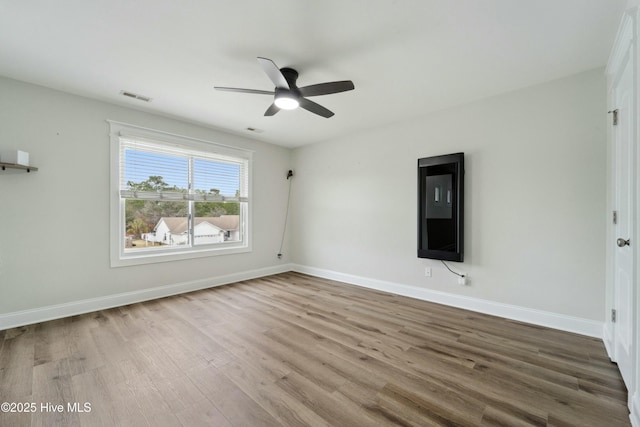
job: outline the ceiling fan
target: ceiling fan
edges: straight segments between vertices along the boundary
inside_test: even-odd
[[[311,85],[299,88],[296,84],[298,76],[298,72],[291,68],[285,68],[279,69],[273,61],[267,58],[258,57],[257,60],[269,78],[275,85],[274,91],[269,91],[249,89],[213,86],[215,90],[245,93],[269,95],[274,95],[274,100],[270,107],[264,113],[265,116],[272,116],[282,109],[290,110],[301,107],[311,112],[326,118],[332,117],[334,113],[326,108],[308,99],[305,97],[324,95],[353,90],[354,86],[353,82],[349,80],[323,83]]]

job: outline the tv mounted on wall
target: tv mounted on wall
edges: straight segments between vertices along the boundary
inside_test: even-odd
[[[464,230],[464,152],[418,159],[418,258],[424,258],[463,262]]]

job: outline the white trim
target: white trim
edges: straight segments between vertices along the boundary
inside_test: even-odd
[[[202,248],[198,247],[192,248],[170,247],[166,249],[162,248],[153,251],[142,249],[138,252],[133,253],[126,257],[111,260],[111,267],[122,267],[157,263],[192,259],[215,256],[238,254],[251,252],[252,250],[249,244],[237,244],[233,243],[220,243],[212,248],[207,248],[204,244]]]
[[[0,314],[0,330],[116,307],[159,298],[276,274],[293,271],[364,287],[474,311],[593,337],[602,338],[603,330],[603,322],[579,318],[517,306],[442,292],[418,288],[411,286],[296,264],[284,264],[278,266],[268,267],[192,281],[89,299],[4,314]]]
[[[640,392],[636,391],[633,396],[630,403],[630,409],[631,409],[629,418],[632,426],[635,427],[640,427]]]
[[[290,264],[277,265],[279,266],[268,267],[220,276],[135,291],[111,295],[103,297],[82,300],[4,314],[0,314],[0,330],[72,316],[155,299],[228,284],[290,271],[292,269]]]
[[[293,271],[382,291],[469,310],[546,327],[602,339],[603,327],[603,322],[580,318],[518,306],[506,304],[459,295],[419,288],[413,286],[348,274],[304,265],[292,264]]]
[[[629,49],[629,45],[634,43],[634,15],[633,11],[626,11],[623,16],[618,29],[611,53],[610,54],[605,71],[605,74],[611,76],[620,66]],[[609,82],[609,88],[612,82]]]
[[[255,151],[243,148],[236,147],[219,143],[163,131],[112,120],[106,120],[110,126],[110,136],[129,138],[137,138],[155,143],[165,144],[174,144],[182,147],[187,146],[197,150],[225,155],[233,157],[240,157],[250,160]]]
[[[109,138],[110,142],[110,266],[113,268],[198,258],[252,252],[252,239],[253,203],[241,203],[240,221],[242,241],[214,245],[192,246],[183,248],[174,246],[150,251],[125,251],[124,242],[124,237],[126,233],[126,224],[121,220],[124,216],[124,204],[120,196],[120,163],[121,135],[127,135],[152,141],[156,144],[173,145],[207,153],[214,153],[241,159],[246,171],[246,182],[242,183],[241,196],[250,196],[252,191],[253,167],[253,151],[189,137],[115,121],[107,120],[110,127]]]
[[[640,295],[637,283],[640,252],[634,249],[631,274],[633,286],[631,300],[631,340],[630,361],[618,354],[622,343],[616,343],[617,337],[616,329],[620,327],[613,322],[609,314],[616,306],[617,299],[614,276],[616,259],[612,242],[618,237],[615,233],[615,228],[611,221],[607,221],[606,280],[605,326],[603,330],[603,340],[608,354],[612,361],[630,365],[622,369],[629,371],[625,382],[628,392],[628,406],[632,425],[640,427],[640,405],[639,401],[640,373],[638,366],[640,355],[638,350],[640,334],[638,323]],[[630,117],[636,118],[632,125],[631,143],[633,147],[634,156],[631,171],[633,177],[630,190],[633,212],[633,221],[630,234],[631,239],[639,240],[638,215],[640,211],[640,198],[638,197],[640,189],[637,184],[637,166],[639,161],[638,142],[638,124],[637,115],[640,108],[638,93],[638,31],[637,27],[639,8],[628,9],[623,14],[610,55],[605,73],[607,78],[607,106],[609,111],[619,107],[613,93],[613,89],[620,77],[625,61],[630,61],[633,75],[632,113]],[[608,190],[609,196],[607,201],[608,213],[615,209],[615,198],[616,186],[615,177],[616,159],[614,131],[613,126],[608,126]]]
[[[612,324],[608,319],[604,324],[602,337],[606,352],[611,361],[614,362],[616,361],[614,350],[614,345],[612,328]]]

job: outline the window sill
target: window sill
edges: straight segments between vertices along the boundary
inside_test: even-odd
[[[203,249],[186,248],[182,250],[175,250],[163,252],[161,251],[145,251],[112,255],[111,262],[111,267],[113,268],[140,265],[193,259],[251,252],[250,246],[244,244],[240,245],[234,245],[221,248]]]

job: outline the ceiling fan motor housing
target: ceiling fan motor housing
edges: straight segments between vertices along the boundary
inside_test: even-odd
[[[289,85],[289,88],[285,88],[275,87],[275,99],[283,97],[292,98],[298,100],[303,96],[296,84],[297,79],[299,75],[297,71],[291,68],[282,68],[280,70],[285,79]]]
[[[280,71],[289,85],[291,89],[297,88],[296,82],[299,75],[297,71],[294,69],[284,67],[286,68],[281,68]]]
[[[275,88],[275,103],[279,108],[288,109],[296,109],[299,105],[299,101],[302,97],[301,92],[295,84],[299,74],[296,70],[289,68],[283,68],[279,70],[288,84],[290,88],[278,87]]]

